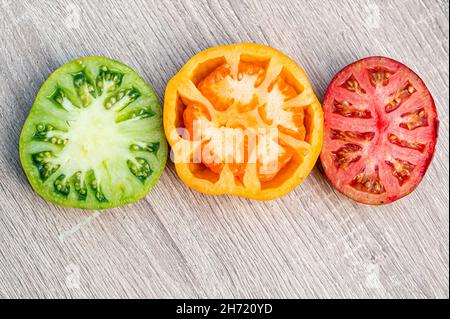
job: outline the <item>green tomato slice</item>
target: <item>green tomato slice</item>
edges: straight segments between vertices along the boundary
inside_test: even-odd
[[[22,130],[19,147],[21,161],[25,172],[34,190],[45,199],[55,204],[86,209],[104,209],[128,204],[144,197],[160,178],[166,163],[168,149],[163,130],[162,119],[162,110],[153,89],[129,67],[121,63],[104,57],[88,57],[72,61],[64,65],[53,73],[42,86]]]

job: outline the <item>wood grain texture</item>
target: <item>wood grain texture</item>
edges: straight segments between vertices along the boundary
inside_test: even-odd
[[[117,298],[241,297],[316,298],[342,297],[355,298],[449,298],[449,292],[449,47],[448,0],[352,1],[267,1],[250,0],[174,1],[22,1],[0,0],[0,134],[0,297],[77,298],[106,297]],[[406,198],[386,207],[368,207],[357,204],[335,192],[317,168],[298,188],[280,200],[259,202],[229,196],[211,197],[190,190],[177,178],[173,165],[169,163],[159,183],[144,200],[128,206],[99,213],[58,207],[44,201],[32,191],[21,168],[18,153],[18,141],[21,129],[38,90],[47,77],[62,64],[78,57],[100,55],[114,58],[131,66],[154,87],[162,102],[166,83],[193,54],[212,46],[239,42],[255,42],[270,45],[289,55],[305,69],[320,99],[333,75],[350,62],[369,55],[386,55],[405,63],[421,75],[435,98],[441,120],[440,137],[433,163],[419,188]]]

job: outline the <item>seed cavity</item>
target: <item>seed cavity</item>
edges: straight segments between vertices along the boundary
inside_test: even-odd
[[[85,187],[82,183],[78,183],[80,184],[80,189],[79,194],[83,196],[87,196],[87,194],[90,190],[97,200],[97,201],[102,202],[108,202],[108,200],[102,191],[102,188],[100,183],[97,179],[93,170],[89,170],[85,175],[85,182],[86,186]]]
[[[84,180],[83,174],[80,170],[72,176],[70,180],[72,185],[73,185],[73,188],[77,194],[79,200],[84,201],[86,200],[88,191],[87,188],[86,184]]]
[[[336,140],[340,140],[349,142],[354,141],[370,141],[374,138],[375,134],[374,132],[363,132],[347,131],[343,131],[336,129],[331,129],[330,131],[330,135],[331,139]]]
[[[404,118],[406,121],[399,124],[400,127],[409,130],[414,130],[420,127],[423,127],[428,126],[428,117],[427,113],[424,108],[422,108],[418,110],[417,111],[405,113],[401,115],[401,118]]]
[[[105,196],[101,191],[102,190],[98,190],[95,194],[96,199],[100,202],[107,202],[107,200]]]
[[[152,153],[157,154],[158,151],[160,147],[160,142],[154,142],[148,145],[147,146],[147,150]]]
[[[48,124],[47,125],[43,123],[41,124],[37,124],[35,127],[35,133],[33,137],[34,139],[39,140],[45,140],[47,133],[54,130],[54,128],[52,125]]]
[[[364,171],[355,176],[353,180],[349,183],[352,187],[360,191],[378,195],[385,192],[385,189],[379,178],[378,173],[378,167],[377,167],[374,174],[366,174]]]
[[[359,94],[365,94],[366,92],[360,85],[358,81],[354,76],[355,75],[351,75],[345,82],[345,83],[340,86],[352,92],[355,92]]]
[[[105,108],[109,110],[110,109],[116,106],[119,110],[120,111],[124,109],[130,104],[138,99],[141,95],[141,94],[138,89],[134,88],[127,89],[123,89],[119,90],[116,94],[109,96],[105,101]]]
[[[132,174],[136,176],[140,181],[144,183],[147,178],[153,173],[153,170],[151,169],[149,164],[147,160],[143,158],[137,158],[139,157],[135,158],[136,161],[127,160],[127,164]]]
[[[395,159],[391,161],[386,160],[385,162],[391,169],[392,175],[397,178],[398,181],[400,186],[403,186],[404,183],[407,182],[410,177],[412,172],[416,166],[416,165],[404,160],[396,158],[397,159]]]
[[[75,104],[71,101],[74,97],[73,93],[71,94],[67,91],[59,86],[56,86],[55,90],[53,92],[48,98],[53,104],[53,105],[59,109],[64,110],[69,112],[76,111],[82,107],[77,103]]]
[[[96,94],[94,86],[91,80],[90,81],[84,71],[81,71],[74,74],[73,75],[73,81],[76,92],[80,99],[84,107],[87,107],[92,101],[92,99],[96,97]]]
[[[50,151],[44,151],[38,153],[32,154],[32,158],[33,164],[37,167],[41,180],[44,181],[46,180],[60,168],[60,164],[54,164],[50,161],[55,158],[55,155]]]
[[[426,145],[421,143],[408,141],[400,138],[397,135],[393,134],[389,134],[388,137],[389,142],[395,145],[397,145],[401,147],[407,148],[419,151],[419,152],[423,153],[426,147]]]
[[[153,153],[156,155],[160,147],[160,142],[152,142],[154,143],[146,144],[140,144],[142,145],[137,144],[133,144],[130,146],[130,150],[133,151],[137,152],[138,151],[144,151],[148,152]]]
[[[64,105],[63,107],[64,99],[66,99],[66,95],[64,91],[61,88],[57,87],[54,92],[49,98],[58,108],[65,110],[65,109]]]
[[[111,70],[106,66],[101,66],[96,81],[97,90],[99,95],[102,95],[105,90],[105,88],[108,92],[112,92],[117,90],[120,85],[121,85],[124,74],[120,73],[121,72]]]
[[[388,114],[389,113],[399,108],[412,94],[416,92],[416,91],[412,84],[408,81],[402,87],[392,98],[391,102],[390,102],[385,106],[385,110]]]
[[[143,109],[138,109],[121,115],[117,117],[116,122],[117,123],[123,122],[128,120],[137,119],[142,119],[152,117],[156,114],[151,109],[147,109],[141,108]]]
[[[333,103],[333,113],[338,114],[339,114],[345,117],[358,118],[367,119],[372,118],[372,115],[370,111],[366,109],[360,109],[353,107],[353,105],[347,101],[343,101],[339,102],[335,100]]]
[[[334,158],[334,162],[336,166],[336,167],[340,168],[345,169],[352,164],[360,160],[362,156],[358,153],[362,150],[362,146],[358,144],[352,143],[348,143],[336,150],[337,151],[332,152]]]
[[[62,174],[58,176],[54,182],[54,188],[55,192],[67,197],[69,195],[70,191],[70,186],[68,182],[67,180],[66,182],[66,176],[63,174]]]
[[[65,97],[65,96],[64,92],[60,89],[59,88],[53,93],[52,97],[51,97],[54,102],[62,106],[63,100]]]
[[[393,73],[393,72],[383,68],[377,68],[373,69],[368,69],[370,82],[372,86],[376,87],[380,85],[385,86],[389,83],[389,79],[390,79]]]
[[[51,139],[46,139],[46,141],[51,143],[55,145],[61,146],[67,144],[67,141],[69,140],[57,137],[53,136],[55,137],[49,138]]]
[[[45,142],[53,144],[57,146],[63,146],[67,144],[68,140],[62,136],[63,132],[61,130],[57,129],[50,124],[46,124],[42,123],[41,124],[37,124],[35,127],[35,132],[33,136],[33,140]],[[61,132],[58,136],[57,132]],[[50,134],[48,133],[53,132]]]

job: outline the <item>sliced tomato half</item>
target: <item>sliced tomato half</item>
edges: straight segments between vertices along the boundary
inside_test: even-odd
[[[385,57],[368,57],[346,67],[335,76],[326,93],[323,105],[325,117],[324,144],[321,154],[321,161],[326,175],[335,188],[349,197],[361,203],[377,205],[390,203],[409,194],[418,186],[427,170],[435,150],[438,128],[438,117],[433,99],[425,84],[415,72],[399,62]]]

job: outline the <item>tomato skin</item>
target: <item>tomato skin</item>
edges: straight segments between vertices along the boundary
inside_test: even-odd
[[[428,168],[433,158],[438,135],[439,123],[435,102],[423,81],[416,73],[406,66],[399,62],[385,57],[375,56],[365,58],[352,63],[344,68],[333,77],[325,95],[323,104],[324,112],[324,144],[320,158],[323,171],[331,183],[339,192],[360,203],[371,205],[381,205],[393,202],[406,196],[415,190],[420,183]],[[335,151],[336,143],[330,136],[330,132],[334,132],[334,115],[331,106],[336,97],[340,95],[337,87],[348,74],[359,73],[361,69],[376,65],[386,72],[392,71],[400,74],[396,79],[399,85],[395,87],[400,91],[402,83],[398,78],[413,86],[412,93],[400,94],[400,101],[393,111],[391,105],[386,105],[383,109],[379,103],[379,96],[386,97],[383,87],[389,87],[389,78],[384,78],[379,82],[370,82],[374,88],[370,86],[364,94],[357,92],[359,96],[367,94],[370,96],[368,105],[375,105],[372,116],[376,118],[375,127],[365,126],[367,132],[375,136],[371,148],[376,149],[371,152],[378,155],[374,158],[362,158],[363,164],[358,164],[364,173],[366,168],[364,164],[375,162],[375,166],[381,170],[387,170],[388,164],[377,162],[378,158],[390,155],[385,131],[392,129],[398,131],[403,129],[403,134],[409,138],[404,144],[410,147],[417,145],[406,142],[414,141],[425,144],[422,155],[412,154],[414,158],[419,159],[417,166],[407,173],[408,181],[401,185],[400,181],[403,175],[396,175],[400,185],[391,188],[395,190],[383,190],[382,194],[374,192],[371,182],[367,184],[370,192],[364,192],[359,189],[349,186],[355,181],[348,179],[351,174],[351,169],[347,172],[332,167],[330,159],[330,153]],[[423,107],[426,113],[426,121],[421,122],[416,113],[412,118],[420,122],[414,122],[410,125],[399,125],[401,129],[394,127],[398,122],[407,117],[408,110],[400,108],[404,102],[403,107],[410,107],[412,112],[420,112],[410,102],[408,105],[407,98],[415,93],[422,95],[424,100],[417,100],[424,103]],[[408,151],[413,152],[403,145],[402,150],[398,152],[408,159]],[[352,124],[352,120],[350,117],[345,131],[356,131]],[[376,175],[382,184],[383,180],[380,176],[391,178],[388,173]],[[427,133],[414,133],[415,128],[425,129]],[[416,151],[422,149],[422,147],[416,147]],[[372,135],[367,134],[362,136],[367,137]],[[397,172],[391,172],[394,177]],[[371,72],[378,72],[376,68]],[[406,96],[406,101],[401,101]],[[364,124],[357,127],[364,127]],[[372,77],[376,80],[380,78]]]

